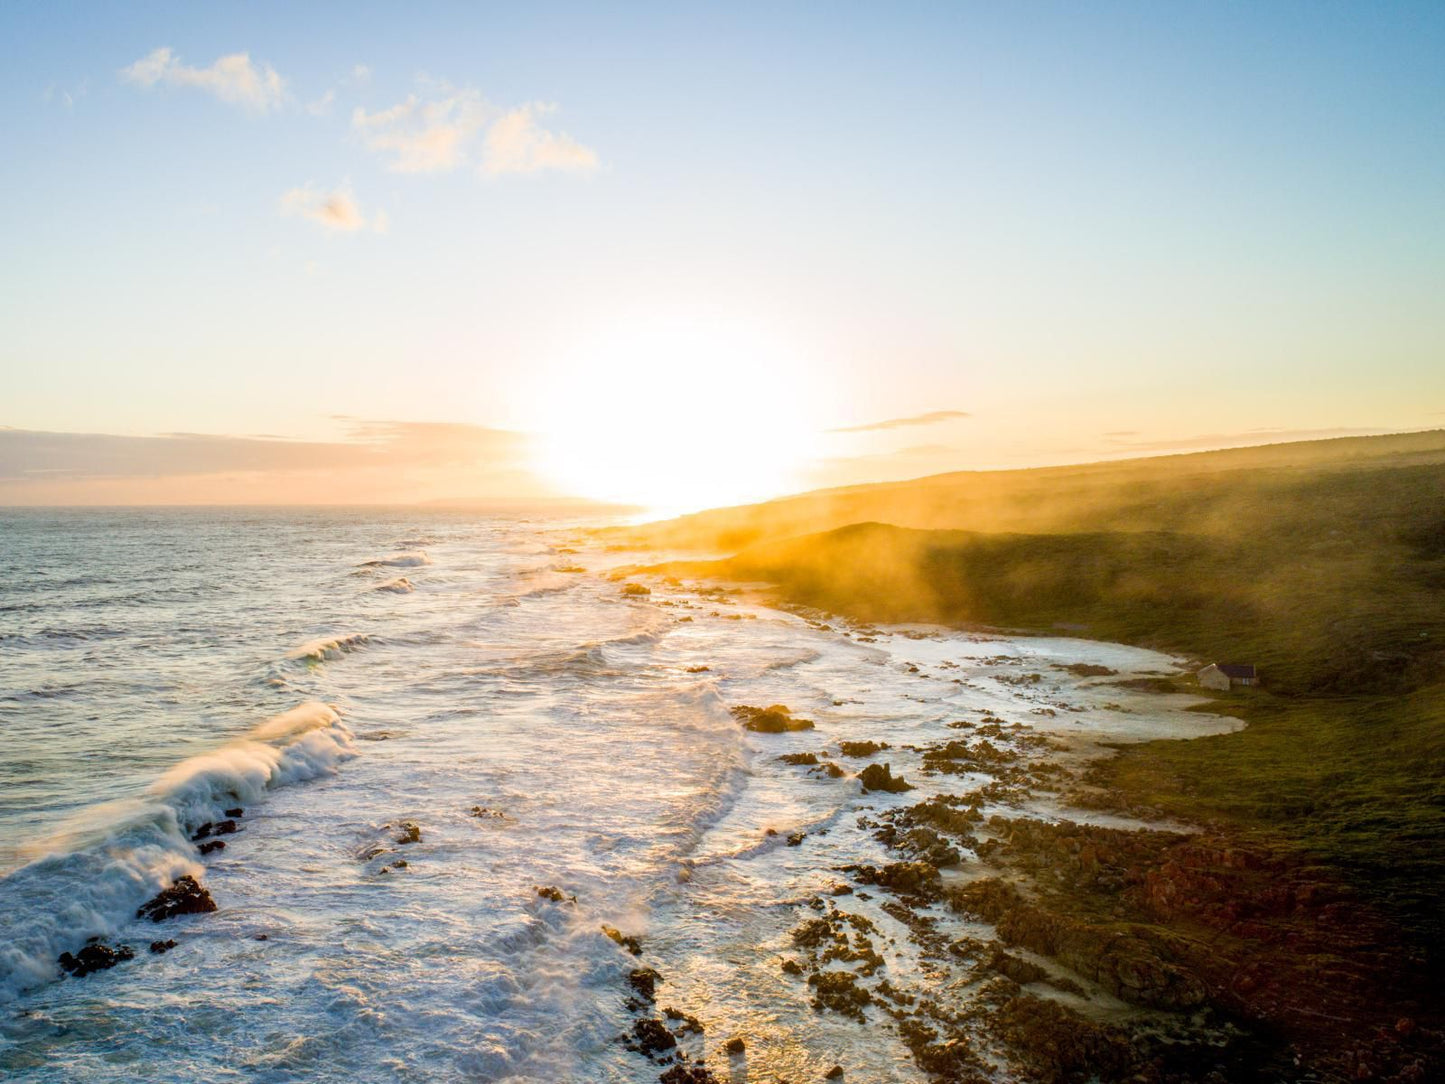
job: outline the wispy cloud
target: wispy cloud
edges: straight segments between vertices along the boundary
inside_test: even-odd
[[[289,190],[279,199],[282,214],[301,216],[331,230],[342,232],[354,232],[368,229],[384,234],[388,226],[388,218],[382,211],[369,221],[348,188],[344,186],[328,192],[311,184]]]
[[[555,104],[531,103],[509,110],[496,106],[472,88],[454,89],[444,88],[428,99],[413,93],[397,105],[373,113],[359,107],[352,114],[352,127],[366,148],[390,157],[392,169],[399,172],[444,172],[475,160],[480,173],[491,176],[509,173],[531,173],[544,170],[589,171],[598,165],[597,153],[566,134],[545,129],[537,119],[556,110]]]
[[[891,430],[908,427],[929,425],[971,417],[967,412],[952,410],[943,410],[910,416],[890,419],[868,424],[834,429],[827,431],[831,433],[856,433]]]
[[[68,89],[57,84],[52,84],[47,87],[42,97],[47,103],[55,102],[67,109],[73,109],[78,102],[88,94],[88,80],[82,80],[78,85]]]
[[[285,101],[285,80],[267,64],[254,64],[247,53],[236,53],[221,57],[204,69],[183,64],[170,48],[162,46],[119,72],[123,80],[149,88],[160,84],[198,89],[214,95],[223,101],[263,113],[278,107]]]
[[[508,112],[491,125],[487,132],[482,154],[481,169],[484,174],[527,173],[550,169],[563,171],[586,172],[596,168],[599,160],[595,151],[579,143],[566,133],[548,131],[537,124],[536,118],[555,111],[557,106],[546,103],[531,103]]]

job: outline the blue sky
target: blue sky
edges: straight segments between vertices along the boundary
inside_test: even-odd
[[[725,380],[767,381],[697,343],[718,323],[744,327],[796,395],[762,423],[791,419],[815,432],[946,410],[970,415],[931,425],[822,438],[798,450],[794,484],[1095,457],[1182,443],[1438,425],[1445,412],[1445,7],[1435,4],[626,5],[610,11],[592,6],[65,5],[9,3],[0,11],[0,229],[8,256],[0,267],[0,426],[141,436],[173,432],[335,439],[354,418],[544,432],[578,411],[554,409],[578,369],[607,368],[588,394],[675,378],[677,410],[697,410]],[[387,111],[411,101],[465,117],[462,155],[400,172]],[[636,368],[625,347],[653,326],[679,328],[674,355]],[[210,69],[240,52],[262,84],[250,99]],[[131,66],[171,49],[148,84]],[[490,134],[508,116],[521,142]]]

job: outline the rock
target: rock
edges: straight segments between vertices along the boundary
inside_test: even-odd
[[[846,971],[819,971],[810,976],[807,982],[816,989],[813,1004],[814,1009],[829,1009],[862,1022],[867,1020],[862,1009],[873,1001],[868,989],[859,985],[854,974]]]
[[[163,954],[176,946],[177,942],[173,939],[151,941],[149,947],[149,951],[153,954]]]
[[[213,828],[213,835],[233,834],[239,831],[239,827],[234,819],[229,819],[216,823]]]
[[[641,955],[642,949],[640,940],[636,936],[625,935],[615,928],[606,924],[602,924],[601,929],[606,936],[635,956]]]
[[[239,818],[243,816],[245,810],[241,807],[235,807],[224,811],[224,815],[229,818]]]
[[[172,884],[138,909],[137,917],[148,918],[156,922],[183,914],[207,913],[216,911],[217,907],[209,892],[190,875],[183,875]]]
[[[199,826],[191,837],[191,841],[195,842],[210,836],[214,827],[213,823],[208,821]]]
[[[628,583],[623,586],[620,593],[625,597],[645,597],[651,595],[651,589],[641,584],[633,583]]]
[[[803,753],[784,754],[776,758],[780,761],[791,766],[802,766],[817,765],[819,761],[816,754],[809,752]]]
[[[844,1071],[841,1065],[835,1065],[824,1074],[826,1080],[835,1080],[844,1077]]]
[[[536,886],[536,892],[539,897],[558,903],[567,902],[575,904],[578,901],[575,895],[570,896],[566,895],[559,889],[554,886]]]
[[[681,1061],[659,1076],[659,1084],[720,1084],[718,1079],[706,1066],[690,1063],[684,1054]]]
[[[890,765],[886,764],[873,764],[866,767],[858,776],[865,792],[882,791],[893,793],[905,792],[914,788],[902,777],[893,777]]]
[[[710,667],[706,665],[701,665],[697,666],[690,666],[686,668],[686,673],[703,673],[710,672]]]
[[[656,985],[662,978],[661,974],[652,968],[635,968],[630,973],[628,979],[630,986],[646,1001],[651,1002],[655,1000]]]
[[[788,835],[786,842],[788,846],[795,847],[800,845],[806,836],[806,832],[798,831]]]
[[[204,856],[215,851],[224,850],[226,846],[226,842],[219,840],[202,841],[198,846],[199,853]]]
[[[743,705],[739,705],[730,709],[731,713],[747,730],[764,733],[781,733],[811,729],[815,726],[811,720],[793,717],[789,708],[783,705],[777,704],[765,708]]]
[[[503,811],[477,805],[474,805],[469,811],[469,815],[481,819],[505,819],[506,815]]]
[[[60,967],[75,977],[83,977],[94,972],[111,968],[122,962],[134,958],[134,952],[129,946],[121,945],[113,949],[92,939],[92,943],[88,944],[74,955],[68,952],[62,953],[57,960]]]
[[[700,1035],[704,1033],[704,1025],[697,1017],[672,1007],[665,1007],[662,1011],[665,1018],[678,1024],[675,1034],[680,1035],[691,1033]]]
[[[890,748],[888,743],[875,742],[876,741],[844,741],[840,743],[840,749],[843,755],[851,757],[866,757],[874,755],[878,752]]]
[[[420,842],[422,837],[420,827],[415,823],[409,820],[400,822],[395,838],[395,842],[402,845]]]
[[[794,976],[800,976],[805,973],[803,966],[795,960],[791,959],[784,959],[781,965],[781,970],[785,973]]]
[[[676,1047],[676,1038],[660,1019],[647,1017],[639,1020],[633,1026],[633,1037],[640,1052],[651,1057],[672,1049]]]
[[[928,863],[919,861],[891,863],[883,867],[862,866],[848,867],[847,871],[855,874],[860,883],[878,885],[898,894],[923,897],[928,899],[937,898],[941,887],[941,877],[937,868]]]
[[[735,1055],[743,1053],[745,1049],[745,1041],[740,1037],[733,1037],[728,1040],[724,1047],[725,1051],[730,1055]]]

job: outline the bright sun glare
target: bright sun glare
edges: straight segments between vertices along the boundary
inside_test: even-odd
[[[711,318],[673,317],[631,321],[577,348],[547,372],[541,396],[539,469],[562,491],[594,499],[642,505],[658,515],[763,499],[804,486],[803,470],[816,451],[816,377],[810,380],[802,358],[774,337],[736,323]]]

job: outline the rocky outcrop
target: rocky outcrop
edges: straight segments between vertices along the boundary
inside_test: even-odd
[[[217,907],[209,892],[190,875],[184,875],[143,905],[136,911],[137,917],[150,919],[157,922],[180,915],[215,912]]]
[[[779,703],[765,708],[746,705],[737,705],[730,709],[731,713],[747,730],[764,733],[780,733],[814,729],[814,723],[808,719],[794,717],[788,707]]]
[[[894,793],[905,792],[914,788],[901,776],[892,776],[890,764],[869,764],[858,776],[865,792],[880,791]]]
[[[120,945],[113,948],[102,943],[97,938],[93,938],[78,953],[72,954],[68,952],[61,953],[57,962],[62,969],[74,977],[83,977],[97,971],[106,970],[134,957],[134,952],[128,945]]]

